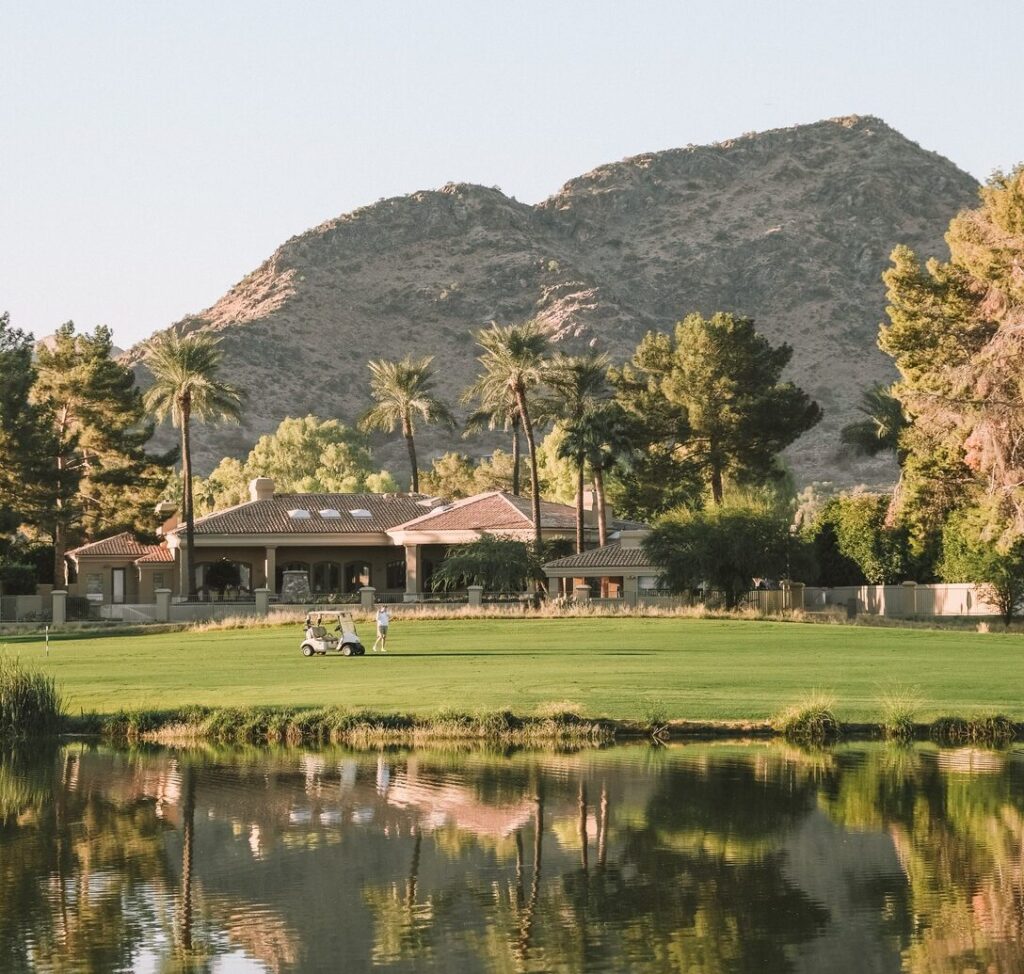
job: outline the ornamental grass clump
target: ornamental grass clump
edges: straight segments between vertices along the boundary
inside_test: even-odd
[[[883,692],[879,699],[882,713],[881,725],[884,736],[889,740],[908,741],[914,737],[917,715],[922,705],[921,696],[915,688],[897,686]]]
[[[64,717],[64,705],[62,697],[53,678],[22,664],[19,659],[0,655],[0,739],[19,740],[55,735],[61,731]]]
[[[841,725],[834,712],[835,700],[832,695],[815,691],[806,699],[792,705],[772,719],[772,725],[789,741],[800,744],[818,745],[828,743],[837,739],[841,733]]]

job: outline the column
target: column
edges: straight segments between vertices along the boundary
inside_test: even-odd
[[[373,586],[362,586],[359,591],[361,608],[366,611],[372,612],[375,605],[375,598],[376,588]]]
[[[155,590],[156,610],[156,621],[161,622],[170,622],[170,607],[172,591],[167,588],[159,588]]]
[[[276,594],[276,546],[267,545],[265,551],[265,586],[270,593]]]
[[[404,545],[405,553],[406,575],[406,588],[404,596],[404,602],[417,602],[422,594],[421,579],[422,560],[420,546],[415,544],[408,544]]]
[[[574,586],[574,597],[577,602],[585,603],[590,601],[591,587],[585,584],[578,584]]]
[[[468,597],[468,604],[471,606],[482,606],[483,602],[483,597],[484,587],[480,585],[471,585],[467,587]]]
[[[66,623],[66,605],[67,591],[61,590],[54,590],[51,595],[52,603],[52,623],[53,627],[62,626]]]

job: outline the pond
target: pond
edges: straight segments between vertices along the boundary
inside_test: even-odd
[[[37,752],[0,752],[0,970],[260,972],[322,971],[569,972],[1008,972],[1024,970],[1024,752],[856,744],[810,753],[779,744],[737,742],[561,752],[439,749],[356,752],[347,749],[127,750],[73,742]]]

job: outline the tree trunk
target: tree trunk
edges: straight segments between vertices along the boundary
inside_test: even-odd
[[[408,415],[403,416],[402,427],[402,433],[405,438],[409,457],[411,472],[411,493],[418,493],[419,489],[418,466],[413,434],[412,424]]]
[[[194,529],[195,524],[193,500],[192,470],[190,446],[190,402],[187,398],[182,404],[182,454],[183,500],[182,505],[186,531],[186,552],[187,592],[188,596],[194,598],[197,594],[195,571]]]
[[[57,520],[54,525],[53,537],[54,541],[54,588],[58,590],[67,590],[66,543],[66,528],[62,521]]]
[[[595,467],[593,472],[594,480],[595,501],[597,512],[597,518],[599,545],[603,548],[607,543],[607,534],[606,511],[603,480],[603,474],[599,467]],[[608,579],[605,575],[600,578],[600,598],[608,598]]]
[[[515,422],[512,428],[512,494],[519,496],[521,492],[521,464],[519,430],[519,423]]]
[[[532,501],[536,552],[540,555],[542,542],[541,513],[539,483],[539,476],[533,430],[526,401],[524,388],[520,387],[516,389],[516,398],[524,433],[527,443],[531,475]]]
[[[582,452],[577,454],[576,522],[576,553],[582,553],[584,549],[584,504],[583,495],[585,488],[585,460]]]
[[[714,505],[721,505],[723,501],[723,481],[722,472],[717,463],[713,463],[711,471],[711,481],[713,501]]]

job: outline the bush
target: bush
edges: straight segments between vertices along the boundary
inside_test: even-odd
[[[36,591],[36,571],[33,565],[18,563],[8,563],[0,566],[0,594],[13,596],[18,595],[34,595]]]
[[[776,729],[780,731],[787,740],[802,744],[819,745],[833,741],[841,735],[841,725],[834,713],[835,700],[832,696],[815,692],[804,701],[794,704],[775,717],[772,722]]]
[[[21,740],[58,734],[62,727],[64,712],[63,701],[53,678],[23,665],[18,659],[0,655],[0,739],[14,739]]]

